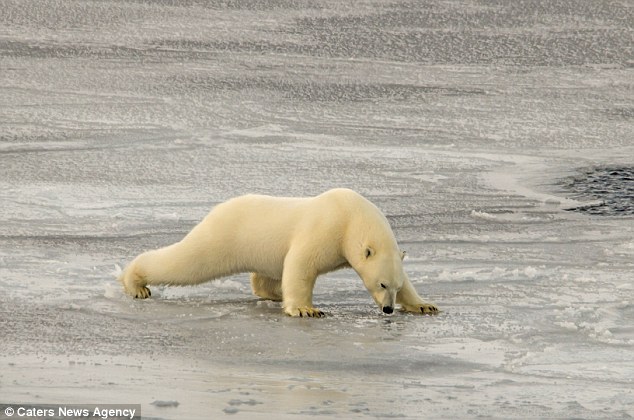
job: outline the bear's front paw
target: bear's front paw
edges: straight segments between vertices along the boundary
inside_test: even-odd
[[[420,305],[419,310],[420,308],[421,313],[426,314],[436,314],[440,312],[438,308],[434,305],[425,303],[425,304]]]
[[[311,317],[320,318],[325,316],[324,312],[318,309],[310,307],[302,307],[300,308],[286,308],[285,311],[288,315],[295,317]]]
[[[141,299],[145,299],[150,297],[151,296],[151,292],[149,288],[145,286],[142,286],[138,288],[132,293],[131,293],[134,298]]]
[[[428,303],[420,303],[413,305],[402,305],[402,309],[409,312],[426,314],[433,315],[438,314],[440,311],[436,305]]]

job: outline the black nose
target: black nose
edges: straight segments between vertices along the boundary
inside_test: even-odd
[[[393,308],[390,306],[384,306],[382,309],[384,313],[388,314],[392,314],[393,312]]]

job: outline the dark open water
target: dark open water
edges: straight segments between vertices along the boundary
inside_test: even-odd
[[[565,189],[573,194],[576,198],[601,200],[601,203],[576,207],[568,210],[594,215],[611,216],[634,216],[634,167],[600,167],[584,171],[581,175],[568,178],[562,183]]]

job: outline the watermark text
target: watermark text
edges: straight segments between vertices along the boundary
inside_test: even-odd
[[[33,420],[48,419],[90,419],[113,420],[132,420],[141,419],[141,406],[137,404],[129,405],[114,405],[110,404],[94,405],[56,405],[12,404],[0,403],[0,419],[29,419]]]

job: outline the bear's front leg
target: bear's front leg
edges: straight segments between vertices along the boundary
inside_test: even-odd
[[[300,308],[294,307],[292,308],[284,307],[285,313],[290,316],[297,317],[311,317],[320,318],[325,316],[324,312],[316,308],[312,307],[298,307]]]
[[[396,302],[401,305],[402,309],[408,312],[427,314],[436,314],[440,312],[436,305],[426,302],[419,296],[409,279],[405,279],[402,289],[397,293]]]
[[[295,317],[323,317],[324,313],[320,310],[313,307],[312,300],[313,289],[316,280],[317,274],[311,271],[307,271],[306,266],[296,259],[293,259],[290,255],[286,257],[282,280],[282,293],[283,307],[286,314]]]

